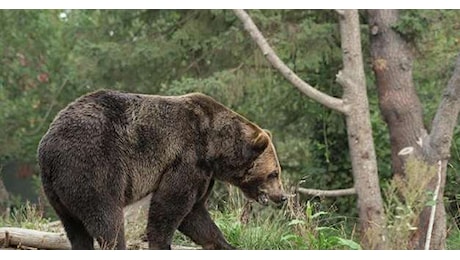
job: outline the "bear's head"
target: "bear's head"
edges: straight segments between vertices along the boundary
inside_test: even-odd
[[[280,203],[286,200],[290,196],[284,192],[281,180],[281,169],[275,148],[273,144],[271,134],[237,113],[231,110],[208,96],[198,93],[193,93],[185,96],[191,103],[193,112],[200,118],[201,128],[206,130],[205,148],[206,154],[205,159],[200,161],[200,166],[211,170],[214,174],[214,178],[230,183],[240,188],[247,198],[255,200],[266,206],[270,200],[276,203]]]
[[[281,179],[281,168],[275,148],[272,141],[272,136],[267,130],[263,130],[252,124],[247,132],[246,136],[252,150],[256,155],[243,177],[237,185],[243,192],[247,198],[255,200],[263,205],[267,205],[270,200],[276,203],[280,203],[286,201],[289,196],[284,191]]]

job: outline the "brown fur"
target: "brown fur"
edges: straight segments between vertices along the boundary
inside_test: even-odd
[[[280,167],[270,135],[251,122],[207,96],[197,93],[180,96],[162,96],[133,94],[107,90],[102,90],[83,96],[70,104],[58,114],[39,144],[38,155],[43,186],[49,200],[63,223],[73,249],[93,249],[93,238],[107,248],[125,249],[123,223],[123,207],[151,193],[152,197],[147,228],[150,249],[169,249],[173,234],[176,228],[206,249],[232,249],[210,217],[206,207],[206,201],[215,180],[228,182],[241,188],[247,197],[266,205],[268,197],[277,203],[285,200],[280,177]]]

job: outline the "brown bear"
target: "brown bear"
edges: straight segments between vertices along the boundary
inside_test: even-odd
[[[176,96],[143,95],[109,90],[101,90],[80,97],[60,111],[41,140],[38,149],[38,158],[44,190],[49,200],[62,222],[73,249],[94,249],[94,239],[104,248],[125,249],[123,207],[152,193],[148,216],[147,235],[150,249],[170,249],[173,233],[177,229],[205,249],[232,249],[209,215],[205,204],[215,179],[238,186],[248,198],[267,204],[269,200],[278,203],[286,200],[280,177],[281,169],[270,135],[255,124],[206,95],[198,93]]]

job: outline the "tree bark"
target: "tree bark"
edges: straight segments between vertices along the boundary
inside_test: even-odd
[[[244,10],[233,10],[243,23],[245,28],[262,51],[269,62],[286,78],[303,93],[318,102],[330,108],[343,113],[346,117],[349,144],[353,170],[354,185],[358,198],[359,217],[363,248],[372,249],[384,249],[384,229],[383,206],[379,184],[375,151],[373,142],[372,133],[362,58],[358,14],[357,10],[339,10],[344,66],[344,70],[337,75],[337,81],[344,87],[344,94],[343,99],[333,98],[313,88],[303,81],[282,62],[271,48],[256,26]]]

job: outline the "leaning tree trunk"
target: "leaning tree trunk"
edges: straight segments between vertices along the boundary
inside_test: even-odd
[[[432,130],[429,136],[423,122],[423,111],[414,86],[412,75],[412,63],[413,57],[408,44],[392,27],[397,23],[399,16],[399,10],[369,10],[369,20],[371,43],[371,53],[379,97],[379,104],[383,117],[389,128],[391,148],[393,174],[404,177],[404,158],[397,154],[405,147],[412,147],[414,156],[437,168],[437,175],[431,180],[426,189],[434,194],[436,202],[434,206],[425,207],[419,217],[416,230],[410,240],[409,247],[415,249],[445,249],[446,228],[445,211],[443,200],[443,196],[446,173],[447,160],[450,154],[451,141],[460,107],[460,69],[460,62],[458,62],[454,74],[449,83],[432,125]]]
[[[458,115],[460,111],[460,55],[457,56],[454,73],[449,81],[433,121],[431,132],[427,138],[425,138],[423,146],[423,156],[428,163],[437,165],[438,169],[438,176],[429,184],[429,188],[437,197],[435,207],[435,223],[431,223],[432,219],[433,209],[425,208],[420,217],[419,230],[429,230],[425,233],[422,233],[414,243],[419,249],[424,244],[426,248],[441,249],[445,249],[446,229],[446,223],[445,208],[443,202],[443,196],[446,179],[447,164],[450,157],[450,150],[454,129],[457,124]]]

